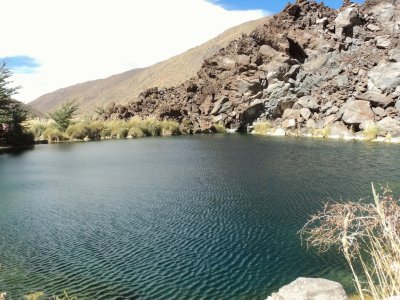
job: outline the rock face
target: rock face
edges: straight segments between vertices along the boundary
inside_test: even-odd
[[[278,292],[267,298],[267,300],[349,300],[343,288],[339,283],[332,281],[324,279],[318,278],[304,278],[300,277],[293,282],[281,288]]]
[[[210,132],[216,122],[222,124],[230,131],[247,131],[255,121],[270,121],[277,128],[286,128],[291,130],[318,129],[332,126],[336,122],[356,131],[362,130],[361,124],[366,121],[376,123],[386,116],[399,121],[400,95],[400,66],[398,49],[400,45],[400,0],[369,0],[363,5],[345,3],[343,7],[336,11],[313,1],[302,0],[288,5],[282,12],[269,19],[248,35],[244,35],[204,61],[196,76],[173,88],[152,88],[141,93],[136,100],[125,106],[111,105],[101,118],[129,118],[133,116],[153,116],[160,119],[173,119],[192,126],[194,132]]]
[[[356,100],[348,103],[344,106],[344,112],[342,118],[342,119],[346,124],[353,125],[359,125],[364,121],[369,121],[374,120],[374,114],[370,107],[370,103],[367,101],[360,100]]]

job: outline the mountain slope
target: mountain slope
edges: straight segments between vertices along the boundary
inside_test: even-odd
[[[321,136],[328,135],[357,138],[364,135],[371,136],[379,135],[383,138],[400,138],[400,0],[368,0],[364,6],[345,2],[343,7],[337,11],[313,1],[302,0],[286,7],[282,12],[267,20],[248,35],[238,38],[206,60],[195,77],[175,87],[166,89],[154,88],[144,91],[136,100],[123,107],[119,105],[110,106],[102,119],[125,119],[134,116],[173,119],[190,126],[194,132],[212,132],[222,125],[231,131],[248,131],[256,121],[267,121],[270,126],[288,134]]]
[[[112,102],[125,104],[135,99],[139,93],[151,87],[169,87],[180,84],[189,78],[195,76],[204,60],[214,54],[219,50],[227,45],[231,41],[239,37],[243,34],[248,34],[265,21],[266,18],[248,22],[230,29],[213,39],[201,45],[169,59],[146,68],[132,70],[103,79],[96,80],[83,83],[60,89],[54,92],[45,94],[29,104],[36,109],[43,112],[49,112],[67,100],[78,99],[78,102],[81,106],[82,111],[93,111],[94,107],[100,105],[108,104]]]

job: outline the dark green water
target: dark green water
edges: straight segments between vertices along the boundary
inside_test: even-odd
[[[29,291],[44,291],[49,295],[65,290],[84,299],[265,299],[270,293],[300,276],[320,276],[338,280],[351,287],[350,277],[343,261],[334,253],[320,256],[303,248],[296,233],[306,221],[308,215],[317,211],[327,199],[355,199],[370,195],[370,182],[389,183],[393,189],[399,191],[400,167],[399,146],[391,145],[294,139],[280,139],[235,135],[162,138],[36,146],[33,151],[0,154],[0,290],[6,291],[16,300]]]

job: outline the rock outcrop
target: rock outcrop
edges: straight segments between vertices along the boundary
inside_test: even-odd
[[[300,277],[288,285],[281,288],[277,293],[273,293],[272,296],[268,297],[267,300],[347,300],[348,298],[343,288],[339,283],[332,281],[320,278],[304,278]]]
[[[174,119],[191,126],[194,132],[212,132],[216,123],[222,124],[231,131],[249,131],[254,122],[270,120],[276,127],[301,131],[336,126],[343,134],[344,126],[350,131],[359,132],[367,120],[394,134],[399,134],[398,127],[400,103],[400,0],[369,0],[363,5],[345,3],[343,7],[336,11],[313,1],[299,0],[294,4],[290,4],[280,13],[271,18],[248,35],[244,35],[205,60],[196,76],[176,87],[164,89],[158,88],[149,89],[140,94],[137,100],[125,106],[111,105],[102,118],[127,118],[137,115],[143,117],[152,116],[162,119]],[[387,127],[394,125],[396,130]]]

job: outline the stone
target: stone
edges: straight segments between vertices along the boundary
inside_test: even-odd
[[[367,25],[367,28],[368,30],[373,32],[380,31],[381,29],[380,27],[374,24],[371,24],[371,23]]]
[[[242,116],[243,123],[248,124],[246,123],[251,123],[251,122],[259,117],[265,110],[264,104],[260,101],[262,100],[255,100],[243,111]]]
[[[317,111],[319,110],[319,106],[317,102],[314,98],[312,98],[308,101],[307,105],[307,109],[308,108],[312,111]]]
[[[390,36],[388,35],[384,35],[386,36],[377,36],[376,39],[376,46],[381,49],[386,49],[390,47],[391,43]]]
[[[340,87],[344,87],[348,85],[349,81],[349,79],[347,75],[340,75],[335,77],[336,84]]]
[[[333,106],[333,102],[331,101],[326,102],[323,106],[322,105],[321,112],[324,112],[331,108]]]
[[[400,99],[396,101],[395,108],[399,111],[400,111]]]
[[[289,70],[283,77],[284,82],[285,81],[287,81],[291,78],[295,77],[297,74],[300,68],[300,65],[293,65]]]
[[[309,119],[311,115],[311,111],[307,108],[301,108],[300,111],[301,116],[305,119],[303,120],[307,120]]]
[[[352,27],[358,24],[360,20],[359,15],[357,11],[354,7],[349,7],[339,13],[335,19],[335,25],[336,29],[341,28],[345,28]]]
[[[316,128],[316,124],[315,120],[311,119],[307,120],[306,124],[306,128],[316,129],[314,128]]]
[[[348,102],[344,105],[344,109],[342,119],[346,124],[351,125],[358,125],[367,120],[374,120],[374,114],[370,107],[370,103],[369,101],[361,100],[355,100],[353,101]]]
[[[238,65],[242,65],[246,66],[250,64],[250,57],[247,55],[238,55],[236,58],[236,62]]]
[[[386,131],[387,132],[397,131],[400,130],[400,121],[394,119],[390,117],[385,117],[385,118],[378,122],[378,124],[379,128]]]
[[[374,106],[379,106],[385,108],[393,103],[394,103],[394,99],[392,98],[379,93],[369,92],[366,93],[362,95],[363,96],[357,97],[361,100],[365,100],[370,101],[373,105]]]
[[[290,108],[285,110],[282,116],[282,119],[286,120],[287,119],[296,119],[300,118],[301,114],[301,110],[291,109]]]
[[[276,55],[276,50],[274,50],[271,46],[267,45],[262,45],[259,50],[258,52],[263,56],[268,57],[273,57],[273,55]]]
[[[325,279],[319,278],[304,278],[300,277],[291,283],[281,288],[277,293],[273,293],[267,300],[349,300],[344,289],[339,283]]]
[[[286,134],[285,130],[282,128],[278,128],[276,129],[269,134],[272,136],[285,136]]]
[[[262,90],[262,86],[258,79],[256,80],[257,79],[247,80],[243,79],[239,81],[238,90],[239,95],[241,95],[250,96],[255,94]]]
[[[332,106],[331,108],[326,111],[326,115],[336,114],[339,110],[340,109],[336,106]]]
[[[288,128],[292,128],[296,126],[296,120],[294,119],[286,119],[288,120],[284,120],[282,123],[282,127],[286,129]]]
[[[385,111],[382,107],[373,107],[372,109],[375,114],[376,115],[380,117],[384,117],[386,116],[386,112]]]
[[[397,115],[398,113],[397,109],[394,107],[390,107],[386,108],[385,112],[387,116],[392,116],[392,117]]]
[[[393,63],[392,61],[388,63],[382,63],[375,67],[371,69],[368,73],[368,90],[374,92],[380,92],[378,91],[384,92],[388,90],[393,89],[400,85],[400,62]]]
[[[223,104],[229,101],[229,98],[225,97],[215,103],[214,107],[210,113],[212,115],[217,115],[220,110],[221,109]]]
[[[400,62],[400,50],[399,48],[395,48],[389,51],[389,61],[394,62]]]
[[[331,127],[330,128],[330,135],[341,137],[348,137],[352,135],[352,134],[344,123],[340,121],[333,123]]]
[[[338,120],[337,119],[337,116],[335,115],[331,115],[327,116],[324,120],[324,127],[327,127],[332,125],[334,121]]]

